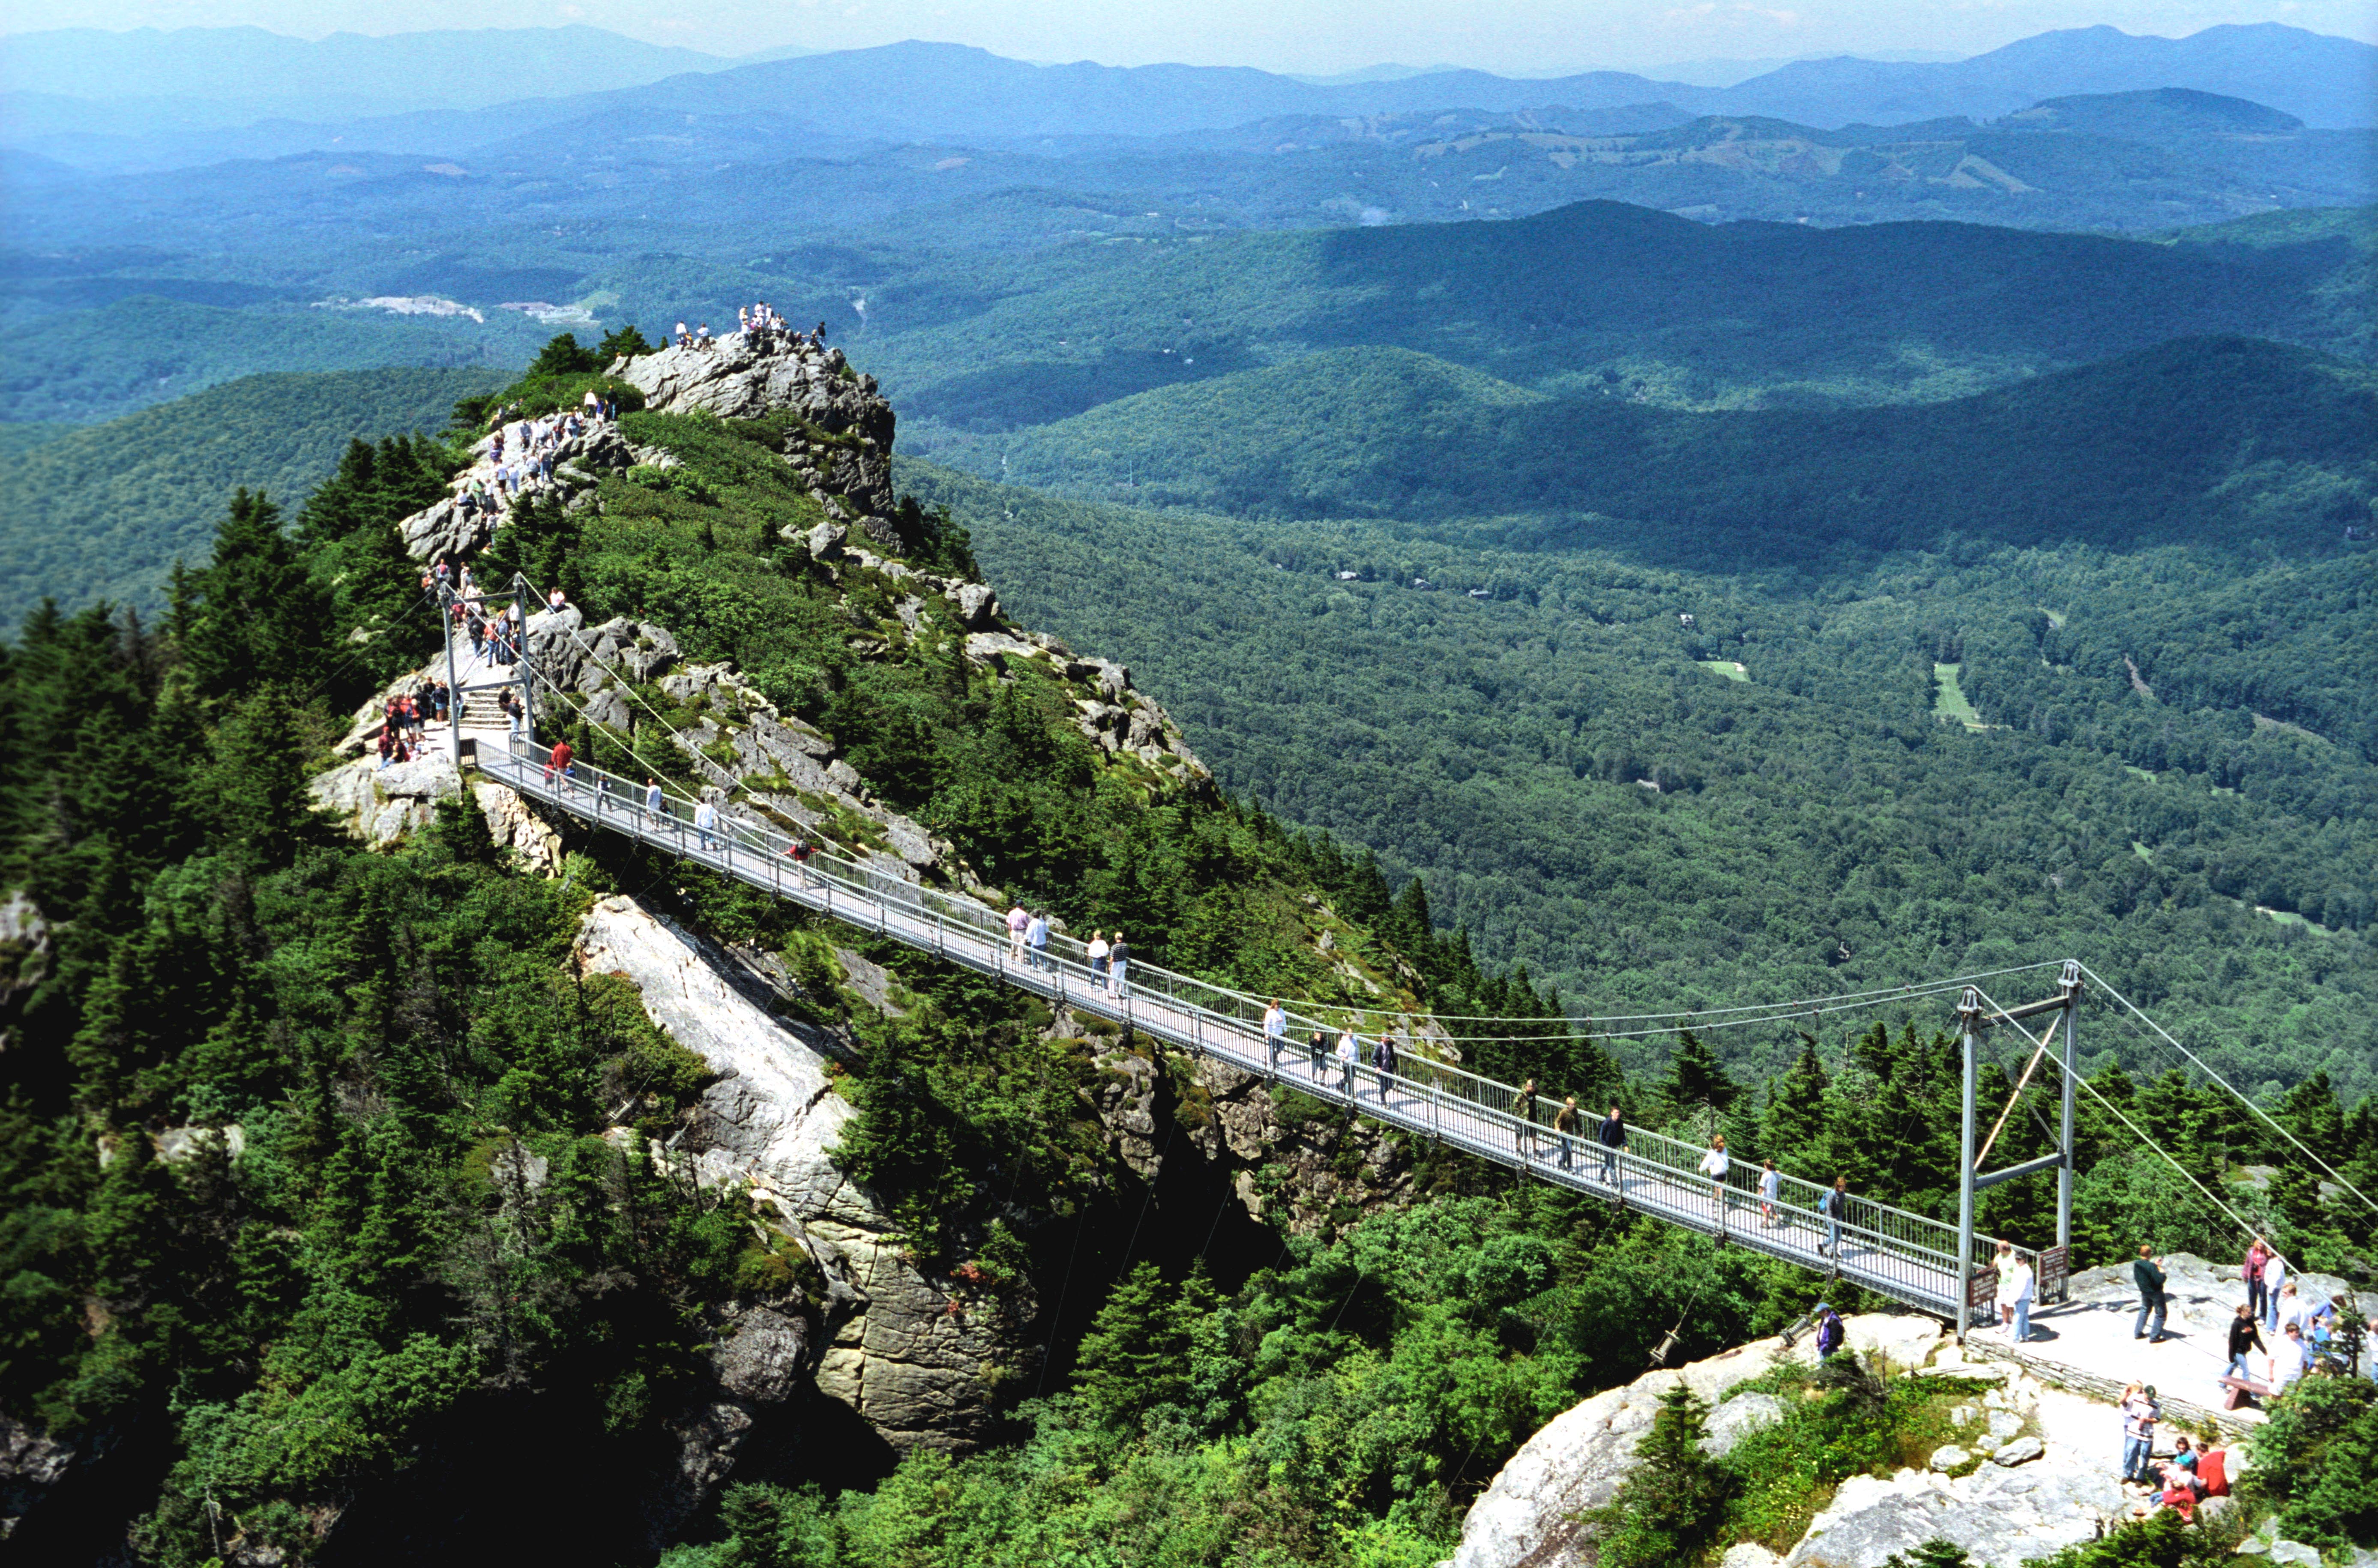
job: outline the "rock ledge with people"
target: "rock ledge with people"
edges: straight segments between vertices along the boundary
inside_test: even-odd
[[[890,480],[895,413],[873,382],[814,336],[771,328],[714,340],[685,333],[673,346],[614,362],[609,375],[642,392],[647,411],[747,419],[793,413],[780,452],[825,520],[787,537],[844,595],[882,596],[908,633],[937,621],[962,640],[963,657],[1010,685],[1028,667],[1067,688],[1076,730],[1109,758],[1130,762],[1146,786],[1159,792],[1210,790],[1213,778],[1166,711],[1135,688],[1124,665],[1076,655],[1062,640],[1014,626],[988,583],[907,565]],[[722,812],[824,840],[891,875],[991,894],[949,844],[877,799],[832,739],[783,711],[730,662],[690,663],[667,627],[620,616],[594,626],[559,598],[507,635],[581,716],[634,746],[649,740],[667,747],[703,777],[703,796]],[[551,493],[571,508],[598,507],[603,473],[674,464],[670,453],[632,444],[619,430],[617,404],[591,391],[583,406],[526,419],[501,412],[447,498],[396,525],[411,554],[425,562],[425,581],[467,581],[467,559],[488,541],[522,497]],[[339,752],[358,760],[316,778],[314,798],[373,844],[390,844],[432,819],[438,799],[461,788],[450,759],[441,768],[371,757],[401,700],[428,693],[444,671],[435,664],[402,676],[365,706]],[[513,792],[481,781],[473,790],[494,835],[541,870],[554,871],[576,824],[544,820]],[[854,639],[859,657],[885,655],[882,639]],[[465,684],[508,675],[502,666]]]
[[[1885,1378],[1967,1379],[1985,1387],[1949,1411],[1950,1432],[1915,1465],[1885,1476],[1856,1475],[1842,1482],[1796,1542],[1780,1553],[1758,1543],[1724,1543],[1727,1568],[1881,1568],[1895,1555],[1911,1558],[1928,1540],[1945,1539],[1963,1549],[1979,1568],[2010,1568],[2089,1540],[2155,1506],[2144,1488],[2126,1489],[2119,1470],[2127,1411],[2108,1402],[2040,1381],[2021,1367],[1963,1348],[1939,1322],[1915,1313],[1878,1313],[1841,1317],[1839,1349]],[[1743,1386],[1785,1365],[1814,1365],[1820,1335],[1812,1331],[1791,1342],[1767,1337],[1674,1370],[1657,1370],[1578,1404],[1541,1429],[1498,1473],[1465,1517],[1459,1547],[1447,1568],[1588,1568],[1596,1561],[1591,1514],[1615,1501],[1638,1465],[1637,1449],[1672,1388],[1686,1388],[1710,1406],[1702,1449],[1715,1458],[1783,1414],[1781,1399]],[[2242,1458],[2225,1449],[2222,1461],[2234,1477]],[[2219,1496],[2192,1504],[2218,1512],[2228,1501]]]

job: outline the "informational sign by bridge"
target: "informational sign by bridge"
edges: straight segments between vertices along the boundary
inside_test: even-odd
[[[1994,1267],[1984,1266],[1975,1270],[1969,1277],[1966,1303],[1978,1321],[1995,1322],[1995,1304],[2000,1277]]]
[[[2038,1254],[2036,1269],[2036,1298],[2042,1303],[2065,1301],[2069,1298],[2070,1281],[2070,1246],[2057,1246],[2043,1251]]]

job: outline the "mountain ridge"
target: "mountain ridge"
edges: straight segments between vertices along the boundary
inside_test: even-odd
[[[486,104],[512,132],[638,106],[717,114],[830,102],[833,128],[861,138],[998,143],[1044,137],[1161,135],[1219,130],[1275,115],[1379,114],[1456,107],[1503,112],[1555,103],[1591,111],[1663,102],[1700,114],[1754,114],[1826,126],[1949,117],[1996,118],[2052,96],[2180,87],[2264,102],[2318,128],[2378,125],[2368,85],[2378,46],[2273,24],[2215,27],[2180,40],[2133,36],[2106,27],[2043,34],[1952,64],[1800,60],[1728,89],[1709,89],[1609,70],[1536,80],[1466,69],[1323,87],[1246,66],[1030,65],[968,45],[918,41],[719,66],[615,87]],[[393,151],[465,152],[491,138],[485,117],[429,111],[284,129],[282,140]],[[12,133],[11,141],[40,152],[56,150]]]

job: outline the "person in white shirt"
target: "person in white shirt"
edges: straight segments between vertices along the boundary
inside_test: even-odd
[[[1780,1174],[1771,1159],[1764,1160],[1759,1187],[1761,1213],[1761,1224],[1763,1227],[1773,1227],[1780,1201]]]
[[[1012,907],[1004,918],[1011,940],[1011,957],[1019,963],[1025,959],[1025,938],[1031,917],[1029,913],[1020,903]]]
[[[1263,1016],[1262,1026],[1271,1067],[1276,1071],[1279,1067],[1283,1047],[1287,1016],[1278,999],[1273,999]]]
[[[1350,1024],[1341,1032],[1334,1050],[1340,1068],[1340,1092],[1351,1093],[1352,1077],[1359,1052],[1356,1037]]]
[[[1725,1181],[1730,1167],[1730,1156],[1726,1154],[1725,1140],[1722,1133],[1715,1136],[1709,1150],[1700,1160],[1699,1169],[1712,1180],[1712,1205],[1722,1213],[1725,1199]]]
[[[2276,1334],[2280,1326],[2281,1298],[2287,1283],[2287,1268],[2284,1259],[2274,1250],[2264,1264],[2264,1275],[2266,1318],[2265,1323],[2266,1333]]]
[[[1102,930],[1097,930],[1086,947],[1086,955],[1094,983],[1103,986],[1107,975],[1111,950]]]
[[[705,797],[697,807],[694,815],[701,848],[706,851],[715,847],[715,832],[717,820],[717,814],[715,803]]]
[[[2275,1389],[2283,1392],[2306,1373],[2311,1364],[2311,1354],[2299,1323],[2289,1323],[2285,1325],[2283,1337],[2275,1343],[2272,1354],[2272,1384]]]
[[[2036,1275],[2025,1255],[2015,1250],[2010,1242],[2000,1240],[1998,1263],[1999,1277],[1998,1302],[2000,1309],[2002,1324],[2015,1342],[2024,1343],[2029,1339],[2029,1313],[2036,1293]]]

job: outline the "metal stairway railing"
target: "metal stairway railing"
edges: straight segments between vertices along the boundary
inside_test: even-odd
[[[1119,985],[1091,971],[1082,942],[1052,933],[1046,950],[1027,951],[1012,940],[1000,911],[822,849],[797,863],[789,836],[722,808],[711,829],[696,827],[689,802],[666,796],[649,809],[645,786],[580,761],[558,778],[523,738],[477,747],[476,765],[523,796],[810,908],[1098,1017],[1101,1017],[1402,1130],[1699,1232],[1844,1279],[1926,1311],[1954,1317],[1958,1300],[1955,1227],[1852,1194],[1838,1223],[1814,1211],[1821,1186],[1785,1175],[1772,1224],[1761,1222],[1754,1171],[1737,1163],[1721,1185],[1697,1171],[1703,1151],[1657,1133],[1629,1127],[1626,1148],[1608,1162],[1589,1131],[1564,1139],[1549,1129],[1557,1102],[1537,1095],[1532,1121],[1516,1116],[1517,1089],[1412,1052],[1390,1074],[1327,1056],[1316,1061],[1299,1039],[1274,1056],[1261,1030],[1261,1000],[1134,959]],[[1290,1033],[1335,1035],[1340,1023],[1289,1009]],[[1337,1008],[1340,1020],[1382,1009]],[[1829,1232],[1839,1239],[1830,1256],[1818,1248]]]

